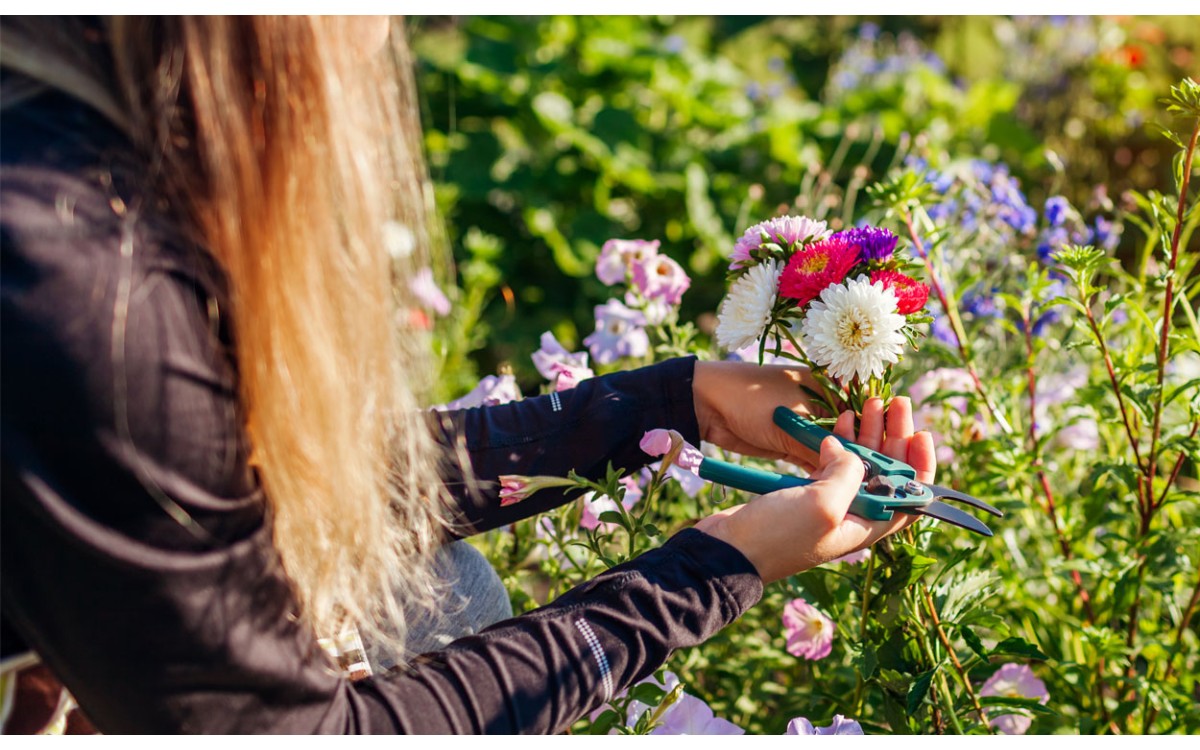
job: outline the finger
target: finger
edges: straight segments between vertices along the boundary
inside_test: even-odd
[[[883,443],[882,452],[891,457],[902,461],[906,461],[909,440],[912,436],[914,428],[912,407],[910,399],[906,397],[897,397],[890,403],[886,417],[886,437]]]
[[[872,450],[879,451],[882,444],[884,428],[884,412],[882,399],[875,397],[867,400],[863,407],[857,443]]]
[[[930,432],[922,431],[914,435],[908,444],[906,461],[916,471],[916,480],[930,484],[935,481],[937,464],[935,443]]]
[[[855,437],[854,432],[854,422],[855,416],[852,410],[847,410],[838,415],[833,431],[837,435],[849,441],[853,442]]]
[[[821,466],[813,476],[819,486],[813,494],[818,501],[826,505],[834,518],[842,518],[859,489],[864,477],[864,468],[861,460],[841,446],[835,437],[827,437],[821,444]]]

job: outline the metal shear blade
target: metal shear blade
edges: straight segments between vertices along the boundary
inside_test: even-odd
[[[989,537],[994,535],[988,526],[966,512],[945,503],[935,500],[923,506],[907,508],[896,508],[895,511],[915,515],[922,515],[952,524],[961,528]]]
[[[972,496],[955,490],[938,485],[924,483],[936,498],[937,497],[958,501],[998,517],[1003,517],[1003,512],[987,503]]]

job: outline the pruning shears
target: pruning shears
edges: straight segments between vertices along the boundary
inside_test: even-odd
[[[869,520],[891,520],[895,512],[931,517],[988,537],[994,535],[988,526],[969,514],[938,499],[958,501],[1001,518],[1004,514],[994,507],[972,496],[944,487],[917,481],[915,470],[908,464],[834,435],[847,450],[862,460],[865,470],[864,480],[848,512]],[[699,466],[699,476],[715,483],[759,494],[810,484],[813,480],[745,467],[706,457]],[[819,452],[821,441],[834,434],[782,406],[775,409],[773,422],[791,437],[812,450]]]

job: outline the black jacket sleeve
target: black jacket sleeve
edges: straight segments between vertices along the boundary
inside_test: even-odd
[[[460,508],[456,535],[465,535],[499,527],[561,505],[568,497],[563,491],[552,489],[539,492],[515,505],[499,506],[497,477],[507,474],[565,476],[572,470],[589,479],[603,478],[608,462],[627,473],[655,460],[639,449],[639,441],[647,430],[664,427],[677,430],[695,446],[700,442],[692,391],[695,357],[686,357],[635,370],[585,380],[575,388],[503,405],[431,414],[431,420],[447,454],[447,484]]]
[[[341,676],[306,626],[271,541],[271,522],[261,488],[248,464],[233,378],[237,374],[221,331],[209,326],[214,286],[151,230],[137,228],[132,255],[119,252],[126,237],[96,187],[51,172],[6,168],[0,199],[3,267],[0,271],[0,451],[0,615],[60,678],[98,728],[106,732],[556,732],[658,666],[673,649],[698,643],[738,616],[761,595],[761,581],[748,561],[731,546],[692,529],[678,534],[664,545],[569,592],[545,608],[496,625],[417,662],[411,673],[350,682]],[[630,467],[645,459],[634,454],[641,428],[687,421],[689,362],[681,361],[645,372],[598,380],[562,403],[572,420],[569,432],[554,432],[558,411],[525,419],[540,403],[463,416],[462,439],[475,446],[481,472],[595,470],[607,452]],[[561,437],[584,435],[592,423],[612,444],[587,452],[586,462],[553,458]],[[505,521],[485,500],[464,513],[481,526]]]

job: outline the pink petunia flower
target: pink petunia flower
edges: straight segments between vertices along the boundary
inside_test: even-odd
[[[1009,663],[1002,666],[984,683],[979,692],[979,696],[999,696],[1017,698],[1037,699],[1041,704],[1047,703],[1049,696],[1045,683],[1035,676],[1029,665]],[[1007,714],[990,718],[989,724],[1004,734],[1017,735],[1026,733],[1032,724],[1032,717],[1017,714]]]
[[[793,255],[788,261],[780,277],[780,296],[796,299],[796,307],[803,307],[816,298],[829,286],[841,283],[859,260],[859,248],[840,235],[835,235],[827,239],[804,248]]]
[[[577,367],[564,363],[555,363],[550,370],[554,373],[554,389],[556,393],[576,387],[579,383],[595,376],[594,371],[587,367]]]
[[[618,507],[616,501],[607,495],[599,495],[593,492],[585,495],[580,522],[581,527],[591,530],[599,528],[603,531],[609,531],[614,525],[607,522],[602,522],[599,517],[603,513],[607,511],[616,511]],[[625,491],[621,499],[621,506],[628,510],[634,506],[643,496],[643,491],[633,477],[623,477],[620,481],[625,486]]]
[[[609,299],[605,305],[595,307],[596,329],[583,342],[589,349],[595,361],[600,364],[609,364],[623,357],[642,357],[649,349],[649,338],[644,328],[646,319],[643,313],[629,308],[616,299]]]
[[[658,255],[659,241],[609,239],[603,246],[597,260],[595,272],[601,282],[609,286],[625,282],[628,274],[635,262]]]
[[[784,608],[782,620],[787,641],[786,650],[795,656],[812,660],[818,660],[828,656],[831,651],[834,632],[834,624],[830,619],[802,598],[797,598],[788,603]]]
[[[677,261],[664,254],[658,254],[635,262],[632,267],[633,282],[640,293],[648,300],[660,300],[669,305],[678,305],[684,293],[690,287],[691,279]]]
[[[499,498],[501,507],[513,505],[542,490],[550,488],[575,486],[575,481],[562,477],[544,476],[502,475],[498,477],[500,484]]]
[[[700,464],[704,458],[701,451],[685,441],[679,432],[660,428],[647,431],[639,443],[639,447],[649,455],[668,457],[674,465],[693,473],[698,472]]]
[[[422,267],[409,279],[409,288],[417,299],[426,307],[432,310],[441,317],[447,315],[451,309],[450,301],[439,287],[434,279],[432,269],[428,267]]]
[[[807,718],[799,717],[790,720],[785,735],[864,735],[861,725],[855,720],[847,719],[841,715],[835,715],[830,727],[815,727]]]
[[[569,352],[556,338],[552,332],[547,331],[542,334],[540,340],[540,348],[530,356],[537,370],[546,379],[552,381],[557,377],[558,373],[555,369],[556,365],[566,365],[573,368],[588,368],[588,352]]]
[[[743,729],[728,721],[714,716],[712,709],[703,700],[683,692],[677,701],[664,712],[661,724],[652,731],[652,735],[741,735],[745,733]]]
[[[446,404],[436,405],[430,408],[439,411],[450,411],[483,406],[493,406],[521,400],[523,397],[513,375],[490,375],[483,377],[473,390],[461,398]]]

